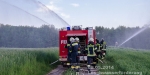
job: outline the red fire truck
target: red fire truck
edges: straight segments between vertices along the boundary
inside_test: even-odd
[[[95,43],[95,39],[93,38],[97,38],[95,36],[95,29],[94,31],[93,27],[87,27],[83,29],[82,26],[72,26],[71,30],[70,27],[66,27],[66,28],[60,30],[59,33],[59,60],[62,64],[63,66],[68,64],[66,64],[67,60],[67,56],[68,52],[66,48],[65,47],[65,46],[69,40],[71,36],[72,37],[75,37],[73,38],[78,37],[80,40],[80,42],[79,42],[81,46],[81,56],[79,56],[80,63],[81,62],[86,62],[87,61],[87,57],[85,53],[84,54],[85,48],[85,47],[88,43],[89,38],[91,38],[91,36],[94,40]]]

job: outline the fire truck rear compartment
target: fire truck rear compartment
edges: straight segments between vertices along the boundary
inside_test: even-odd
[[[85,50],[86,42],[87,41],[86,36],[68,36],[67,38],[67,42],[69,42],[71,37],[75,38],[78,37],[79,39],[79,43],[81,46],[81,47],[80,49],[81,53],[78,58],[79,58],[80,62],[80,64],[83,63],[85,63],[83,64],[87,63],[87,58]]]
[[[86,41],[86,39],[87,41],[86,36],[68,36],[67,38],[67,42],[70,42],[70,38],[73,37],[74,38],[78,37],[79,39],[79,43],[81,46],[81,55],[85,55],[85,51]]]
[[[78,37],[79,39],[79,44],[83,47],[87,46],[86,45],[86,36],[68,36],[67,38],[67,42],[70,42],[70,38],[73,37],[74,38]]]

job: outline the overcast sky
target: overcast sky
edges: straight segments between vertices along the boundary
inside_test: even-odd
[[[90,26],[102,26],[111,28],[112,27],[118,27],[119,25],[123,25],[129,27],[142,26],[145,24],[146,24],[150,23],[150,0],[38,0],[50,9],[54,11],[56,13],[65,21],[70,25],[83,25],[83,27]],[[22,3],[21,6],[27,6],[27,3]],[[50,20],[42,19],[47,22]],[[21,3],[17,2],[13,4],[19,4]],[[12,0],[6,0],[9,1],[10,1],[10,4]],[[23,0],[26,1],[30,1],[28,0]],[[38,12],[41,10],[37,11]],[[30,7],[32,7],[31,5]],[[28,9],[30,9],[29,7]]]

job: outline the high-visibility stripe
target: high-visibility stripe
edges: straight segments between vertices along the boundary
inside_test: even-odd
[[[101,45],[99,44],[95,44],[99,46]]]
[[[79,66],[74,67],[77,69],[81,67]]]
[[[97,48],[94,49],[97,50]]]
[[[93,55],[89,54],[86,56],[96,56],[95,52]]]
[[[87,50],[88,50],[88,48],[84,49]]]
[[[78,43],[73,43],[72,46],[78,45]]]
[[[70,65],[70,63],[67,63],[67,65]]]
[[[87,65],[87,67],[90,67],[90,65]]]
[[[96,62],[93,62],[93,64],[96,64]]]
[[[88,47],[94,47],[94,45],[88,45]]]
[[[78,53],[81,53],[81,51],[78,51]]]
[[[101,50],[105,50],[107,49],[103,49]]]
[[[72,69],[76,68],[74,67],[76,66],[71,66]]]
[[[67,46],[70,46],[70,44],[67,44]]]
[[[97,52],[100,52],[102,50],[97,50]]]

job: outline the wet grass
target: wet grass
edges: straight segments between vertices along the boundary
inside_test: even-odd
[[[48,65],[51,63],[57,60],[58,60],[58,49],[56,48],[27,48],[0,48],[0,75],[44,75],[46,74],[51,70],[53,69],[59,64],[57,63],[53,65]]]

